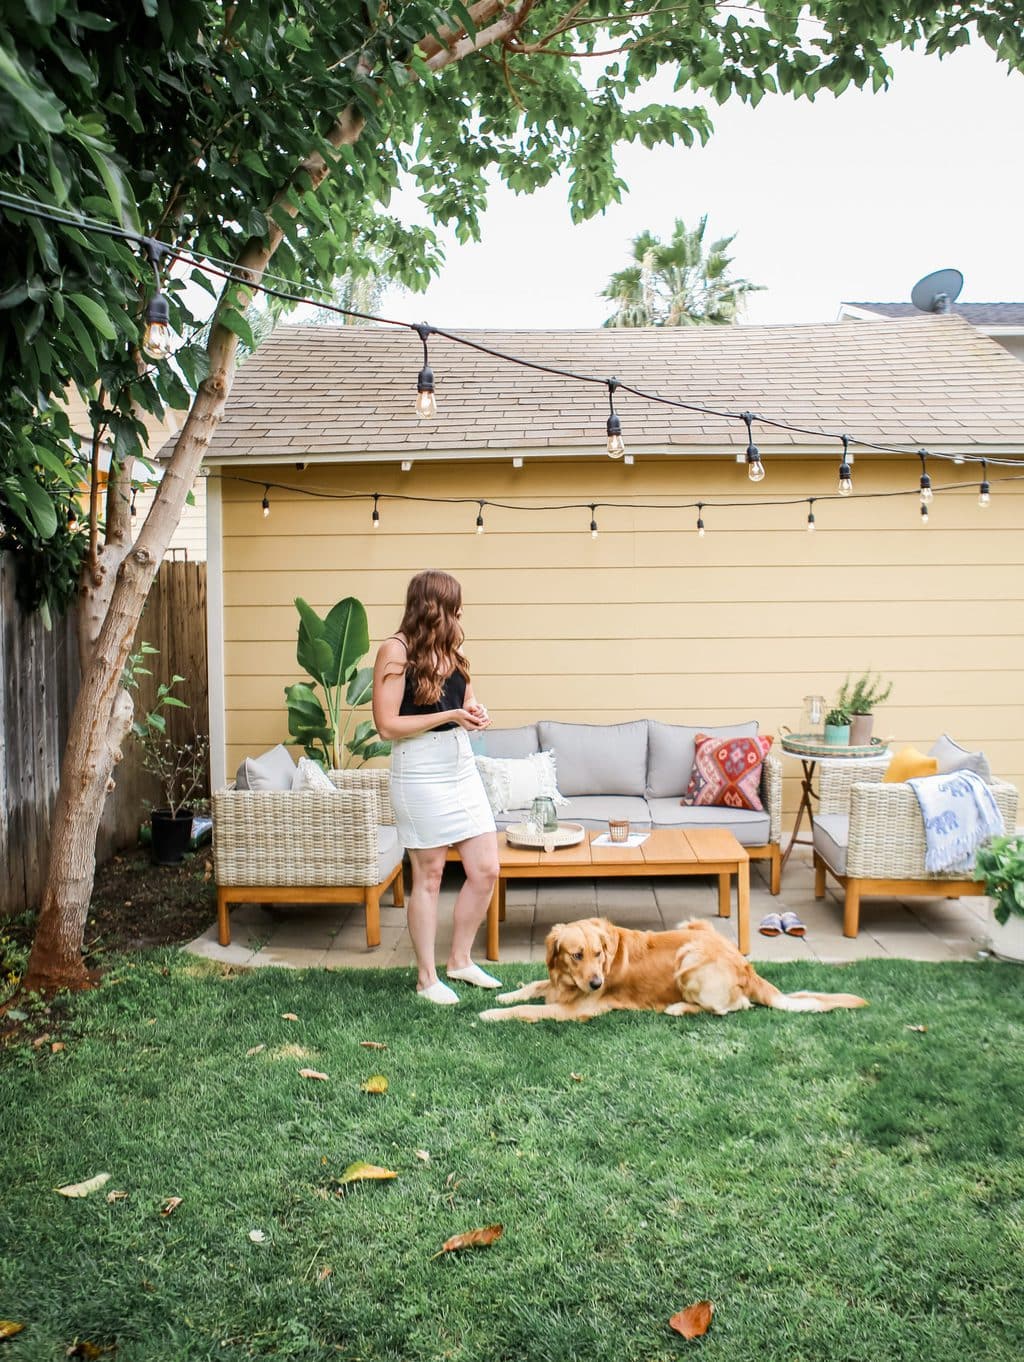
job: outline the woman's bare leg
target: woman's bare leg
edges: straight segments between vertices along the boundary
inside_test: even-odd
[[[435,957],[439,891],[448,847],[422,849],[409,849],[408,853],[412,868],[412,886],[407,905],[407,920],[418,969],[417,989],[425,989],[438,980]]]
[[[471,964],[472,945],[478,930],[486,915],[499,870],[496,832],[487,832],[457,844],[466,878],[454,905],[452,940],[447,963],[447,969],[464,969]]]

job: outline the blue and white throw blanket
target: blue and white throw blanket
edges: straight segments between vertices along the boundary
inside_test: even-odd
[[[987,784],[974,772],[962,770],[947,774],[908,779],[920,804],[926,839],[925,869],[930,872],[971,869],[975,851],[988,837],[1004,834],[1002,815]]]

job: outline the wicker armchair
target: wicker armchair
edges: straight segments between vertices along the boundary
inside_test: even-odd
[[[230,945],[230,905],[247,901],[278,904],[359,903],[365,906],[367,947],[380,946],[380,897],[390,886],[396,907],[405,904],[402,871],[403,848],[399,842],[389,792],[389,774],[386,770],[364,769],[329,773],[339,793],[323,791],[238,791],[232,785],[213,794],[213,848],[218,897],[219,944]]]
[[[917,797],[905,783],[883,784],[884,766],[850,760],[821,766],[819,810],[814,821],[815,897],[824,898],[827,874],[831,874],[845,889],[844,936],[857,937],[862,894],[898,896],[955,897],[984,894],[984,886],[961,871],[937,872],[925,870],[925,832]],[[1014,786],[998,781],[990,787],[1007,830],[1015,828],[1018,794]]]

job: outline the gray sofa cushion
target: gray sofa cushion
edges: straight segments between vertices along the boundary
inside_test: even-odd
[[[258,791],[291,791],[297,769],[294,760],[282,743],[258,757],[245,758],[239,767],[236,776],[236,789]]]
[[[540,750],[536,723],[516,728],[500,729],[488,729],[474,739],[473,747],[475,754],[495,758],[521,758],[534,754]]]
[[[770,837],[770,817],[767,812],[706,806],[682,806],[676,798],[660,798],[647,800],[653,826],[675,828],[723,828],[729,830],[743,846],[758,846],[768,844]]]
[[[687,789],[695,759],[695,739],[698,732],[718,737],[757,736],[758,725],[756,720],[730,725],[672,725],[655,720],[648,720],[648,766],[645,791],[648,798],[680,798]]]
[[[397,826],[392,825],[378,825],[377,831],[378,849],[378,883],[384,880],[398,862],[402,860],[404,850],[399,841]]]
[[[813,841],[814,849],[836,873],[842,875],[846,874],[846,866],[849,837],[849,815],[838,813],[820,813],[814,818]]]
[[[541,720],[537,726],[541,749],[552,749],[555,754],[558,787],[564,796],[613,795],[644,797],[647,762],[647,719],[622,724],[590,725]]]
[[[985,783],[990,785],[994,782],[990,766],[984,751],[970,752],[951,739],[948,734],[943,734],[930,749],[927,755],[936,758],[938,763],[937,774],[946,774],[959,770],[969,770],[979,775]]]

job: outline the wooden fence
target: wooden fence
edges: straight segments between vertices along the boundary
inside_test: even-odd
[[[59,782],[60,765],[79,683],[77,632],[74,611],[47,631],[37,613],[27,617],[15,600],[13,558],[0,552],[0,915],[15,913],[38,905],[46,872],[50,822]],[[152,706],[157,684],[178,672],[186,681],[174,691],[190,708],[165,710],[170,734],[180,739],[209,729],[206,642],[206,563],[165,560],[155,580],[132,649],[137,651],[143,639],[160,650],[147,663],[154,675],[141,678],[135,706],[140,713]],[[97,843],[97,858],[101,863],[115,851],[134,842],[147,813],[146,801],[156,801],[159,789],[141,766],[137,749],[129,737],[124,759],[115,770],[116,789],[106,800]]]

